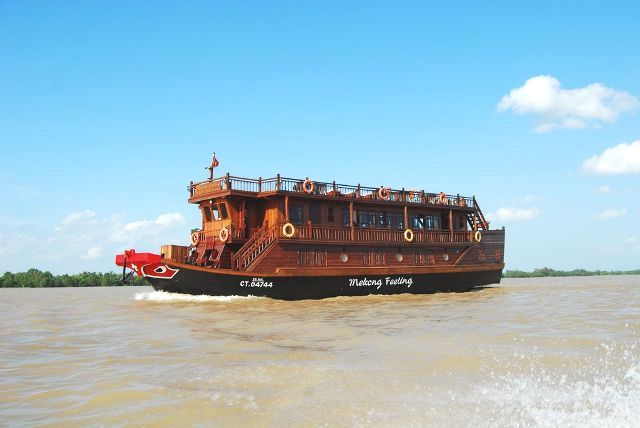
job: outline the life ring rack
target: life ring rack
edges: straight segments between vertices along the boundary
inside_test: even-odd
[[[291,223],[287,223],[283,225],[282,229],[282,233],[286,238],[290,238],[294,237],[296,231],[295,226]]]
[[[414,238],[414,232],[409,228],[407,228],[404,232],[404,238],[406,242],[413,242]]]

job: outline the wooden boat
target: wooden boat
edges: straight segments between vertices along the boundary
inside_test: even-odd
[[[461,292],[492,283],[499,283],[503,267],[505,229],[491,230],[475,198],[449,194],[384,187],[370,187],[281,177],[252,179],[232,176],[213,178],[213,166],[218,166],[214,156],[209,179],[201,182],[190,182],[189,203],[197,204],[202,214],[202,227],[192,230],[189,245],[163,245],[159,254],[128,251],[116,256],[116,265],[144,277],[156,290],[199,295],[232,296],[263,296],[291,300],[379,294]]]

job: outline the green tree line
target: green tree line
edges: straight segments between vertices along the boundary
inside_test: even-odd
[[[72,275],[54,275],[47,271],[43,271],[33,268],[25,272],[14,273],[6,272],[0,279],[0,288],[33,288],[56,287],[98,287],[119,286],[123,285],[120,281],[122,275],[112,272],[104,273],[84,272]],[[131,276],[128,281],[129,285],[149,285],[143,278],[136,276]]]
[[[599,270],[591,271],[583,269],[576,269],[569,271],[556,270],[546,267],[541,268],[537,268],[531,272],[529,272],[518,270],[508,270],[503,273],[503,278],[517,278],[540,277],[554,277],[577,276],[587,276],[610,275],[640,275],[640,269],[627,271],[605,271]]]

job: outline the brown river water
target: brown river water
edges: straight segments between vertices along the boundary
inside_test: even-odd
[[[220,298],[172,295],[143,287],[47,289],[0,289],[0,426],[321,426],[640,426],[640,276],[576,278],[511,279],[494,288],[459,294],[346,297],[315,301],[284,302],[262,298]]]

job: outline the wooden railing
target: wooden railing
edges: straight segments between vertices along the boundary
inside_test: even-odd
[[[198,231],[199,235],[199,241],[204,242],[208,239],[213,239],[211,238],[219,239],[219,235],[220,229],[210,231],[206,231],[206,232],[202,230]],[[229,231],[229,236],[231,240],[238,239],[244,239],[244,228],[236,228],[232,226],[226,227]]]
[[[236,270],[246,270],[251,264],[255,260],[278,238],[278,226],[273,226],[269,229],[264,229],[254,234],[232,258],[232,267]]]
[[[384,198],[380,197],[380,187],[355,186],[330,182],[314,182],[313,191],[309,194],[344,199],[357,199],[388,202],[402,202],[415,204],[442,205],[468,208],[472,209],[476,207],[474,198],[448,194],[431,193],[420,190],[394,189],[385,187],[383,192]],[[189,189],[191,197],[200,196],[218,191],[235,190],[254,193],[277,192],[305,193],[303,186],[304,179],[289,178],[278,175],[273,178],[262,178],[254,179],[232,176],[228,174],[223,177],[190,184]]]
[[[335,242],[347,242],[351,241],[366,242],[389,243],[407,243],[404,235],[405,231],[400,229],[378,228],[366,228],[354,227],[353,230],[348,227],[334,227],[306,225],[296,225],[294,236],[290,238],[285,237],[282,225],[277,225],[277,231],[279,238],[287,240],[294,240],[298,239],[307,240]],[[472,242],[474,231],[454,231],[442,230],[436,231],[428,230],[413,230],[414,239],[413,243],[439,243]]]

